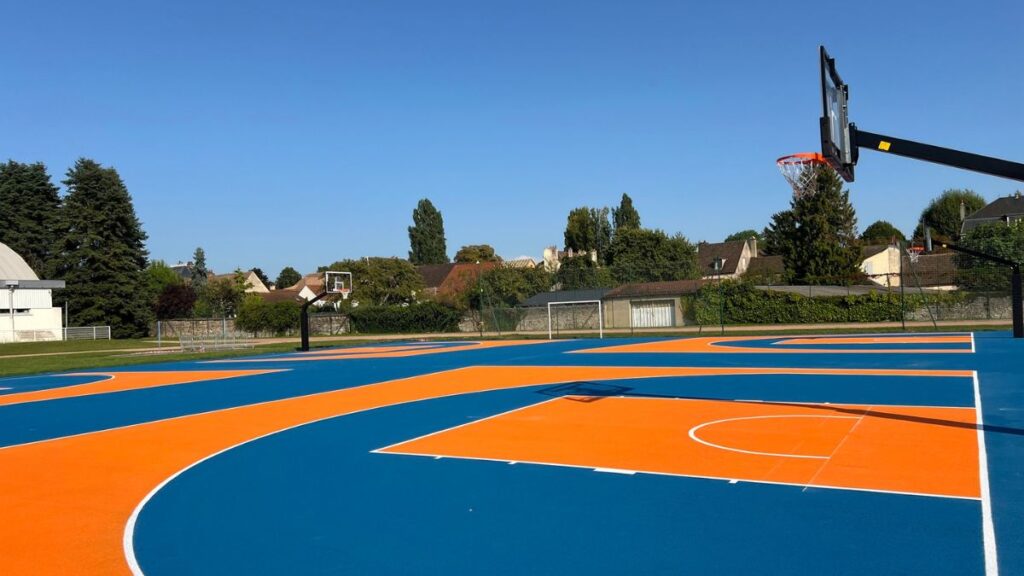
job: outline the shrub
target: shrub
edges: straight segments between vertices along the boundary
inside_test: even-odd
[[[901,306],[900,294],[876,292],[862,295],[819,297],[807,297],[799,294],[761,290],[748,283],[725,281],[720,288],[715,284],[707,284],[701,288],[693,302],[693,317],[698,324],[711,325],[719,323],[720,310],[725,324],[787,324],[810,323],[877,322],[902,320],[903,310],[911,311],[922,307],[926,304],[948,303],[963,297],[957,294],[931,294],[926,297],[917,294],[904,296],[904,302]]]
[[[262,333],[270,333],[281,336],[298,327],[301,308],[298,303],[287,301],[268,303],[258,296],[248,295],[240,305],[235,321],[238,328],[255,334]]]
[[[354,331],[362,333],[406,333],[429,332],[457,332],[462,315],[458,310],[437,302],[423,302],[404,306],[386,306],[358,307],[351,310],[350,318]]]

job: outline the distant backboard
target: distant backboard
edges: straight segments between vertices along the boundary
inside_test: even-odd
[[[324,274],[324,291],[330,294],[339,294],[346,300],[351,293],[353,287],[352,280],[352,273],[345,271],[326,271]]]
[[[820,120],[822,154],[828,162],[847,182],[854,181],[854,167],[857,161],[857,148],[852,145],[848,115],[848,87],[837,73],[834,60],[828,54],[824,46],[820,46],[820,58],[821,90],[823,106],[823,114]]]

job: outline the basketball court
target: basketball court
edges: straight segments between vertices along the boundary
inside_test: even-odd
[[[0,572],[42,574],[327,573],[410,574],[833,573],[1013,574],[1023,566],[1024,498],[1019,480],[1024,428],[1024,395],[1018,383],[1022,362],[1008,333],[917,335],[758,337],[461,342],[414,342],[134,369],[0,380],[0,538]]]

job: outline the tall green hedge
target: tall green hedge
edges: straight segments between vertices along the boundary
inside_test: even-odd
[[[417,333],[440,332],[457,332],[462,315],[459,311],[439,303],[430,301],[404,306],[362,306],[351,309],[350,318],[354,331],[361,333]]]
[[[725,324],[786,324],[901,321],[904,307],[909,312],[923,307],[927,304],[946,303],[958,295],[945,295],[929,294],[926,302],[925,297],[915,294],[904,296],[906,302],[901,306],[900,294],[879,292],[861,295],[822,297],[807,297],[799,294],[761,290],[746,282],[722,282],[721,293],[717,284],[709,284],[702,287],[693,301],[693,320],[702,325],[713,325],[719,323],[720,310]]]

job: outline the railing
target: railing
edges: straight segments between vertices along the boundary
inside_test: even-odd
[[[223,350],[250,349],[254,347],[254,343],[250,340],[237,338],[231,335],[220,337],[212,337],[198,338],[188,335],[184,335],[180,337],[180,347],[183,352],[205,352]]]
[[[111,331],[110,326],[92,326],[90,327],[69,327],[63,329],[63,340],[86,340],[111,339]]]

